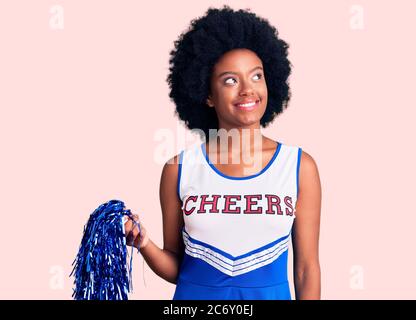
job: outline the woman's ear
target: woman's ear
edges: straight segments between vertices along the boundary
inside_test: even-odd
[[[211,95],[209,95],[206,101],[207,105],[210,107],[214,107],[214,105],[212,101]]]

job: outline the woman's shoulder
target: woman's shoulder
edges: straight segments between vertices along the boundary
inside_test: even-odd
[[[167,175],[174,177],[172,176],[177,176],[181,166],[184,161],[185,155],[190,153],[195,152],[200,145],[200,144],[196,143],[189,146],[183,148],[179,150],[176,154],[166,161],[163,168],[162,173],[162,175],[164,171]]]
[[[175,175],[177,175],[179,168],[179,163],[180,163],[183,152],[182,150],[181,152],[180,152],[172,157],[166,161],[163,167],[162,172],[162,176],[165,172],[165,174],[170,176]]]
[[[163,166],[161,173],[160,182],[160,195],[171,195],[176,197],[176,193],[178,184],[180,153],[178,153],[166,161]]]
[[[299,176],[301,177],[301,181],[303,176],[303,180],[313,178],[319,177],[318,166],[316,161],[314,157],[310,154],[309,150],[307,151],[306,152],[304,148],[299,147],[299,158],[298,156],[299,162]]]

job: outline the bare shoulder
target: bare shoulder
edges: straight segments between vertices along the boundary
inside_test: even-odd
[[[314,158],[307,152],[303,150],[302,149],[300,165],[300,170],[307,174],[313,174],[318,172],[318,167],[316,162]]]
[[[184,223],[182,215],[182,205],[177,191],[178,181],[179,158],[180,154],[178,154],[167,161],[164,165],[162,171],[160,185],[160,200],[162,212],[163,226],[164,249],[176,254],[180,254],[183,250],[183,245],[180,231]]]
[[[317,163],[313,157],[306,151],[302,150],[299,171],[299,187],[298,206],[299,212],[304,211],[301,209],[307,209],[306,212],[318,211],[320,210],[321,194],[321,185],[319,172]]]
[[[179,166],[180,154],[177,154],[165,162],[164,166],[163,166],[161,175],[160,188],[161,196],[166,200],[178,202],[180,201],[179,196],[177,192],[178,181],[179,171]]]
[[[177,179],[178,172],[179,168],[179,164],[180,154],[178,154],[166,161],[163,167],[162,172],[162,176],[164,176],[170,180],[173,179]]]

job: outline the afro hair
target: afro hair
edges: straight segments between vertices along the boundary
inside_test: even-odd
[[[265,19],[257,16],[248,9],[235,11],[225,4],[222,9],[209,8],[203,17],[192,20],[188,30],[180,35],[174,43],[174,49],[170,52],[168,82],[170,90],[169,96],[176,105],[176,113],[189,129],[198,129],[205,133],[205,137],[209,137],[209,129],[218,129],[218,120],[215,108],[209,108],[206,101],[210,92],[210,79],[214,66],[223,54],[233,49],[244,48],[255,52],[262,62],[268,91],[268,101],[265,112],[260,121],[260,126],[265,127],[280,113],[286,108],[290,99],[290,90],[288,82],[288,78],[291,72],[291,64],[287,57],[289,45],[278,37],[278,31]]]

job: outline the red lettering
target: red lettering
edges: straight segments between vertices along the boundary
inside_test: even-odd
[[[284,199],[285,204],[291,209],[289,211],[287,207],[285,210],[286,212],[286,215],[292,216],[294,211],[293,209],[292,202],[292,198],[288,196],[287,195]]]
[[[241,200],[241,196],[239,195],[224,195],[225,201],[225,207],[223,211],[221,212],[226,213],[240,213],[240,207],[238,207],[235,209],[234,210],[230,209],[230,205],[236,205],[235,201],[232,201],[232,198],[234,198],[234,200]]]
[[[197,212],[198,213],[206,213],[205,209],[205,205],[207,205],[207,204],[212,206],[210,211],[208,212],[211,213],[219,213],[219,211],[217,208],[217,203],[218,199],[222,196],[218,195],[212,195],[213,199],[214,200],[206,200],[208,196],[209,195],[201,195],[201,199],[200,208]]]
[[[255,210],[252,210],[251,206],[257,204],[259,204],[251,199],[256,198],[259,200],[263,199],[262,198],[262,195],[245,195],[244,197],[246,200],[246,208],[243,213],[247,214],[251,214],[262,213],[262,208],[260,207]]]
[[[192,201],[196,202],[198,197],[196,196],[189,196],[186,200],[184,205],[183,210],[186,215],[188,215],[192,214],[192,213],[195,209],[196,208],[192,208],[192,209],[188,211],[186,207],[188,202],[188,201]]]
[[[267,208],[266,214],[275,214],[282,215],[283,213],[280,206],[280,198],[276,195],[269,194],[265,195],[268,201],[268,210]],[[276,207],[277,208],[277,212],[275,212],[272,208],[272,207]]]

